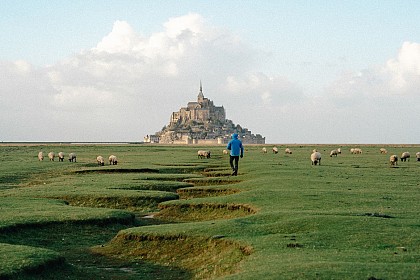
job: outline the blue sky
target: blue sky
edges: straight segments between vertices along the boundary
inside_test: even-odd
[[[229,119],[267,137],[268,143],[420,143],[414,130],[420,116],[414,104],[420,100],[416,89],[420,82],[419,48],[420,40],[420,20],[416,12],[420,11],[420,3],[416,1],[70,1],[1,1],[0,18],[0,71],[4,72],[0,90],[3,106],[8,108],[10,121],[1,123],[3,141],[134,141],[157,131],[168,122],[170,114],[196,98],[199,80],[203,81],[204,93],[218,105],[224,105]],[[60,136],[48,134],[48,127],[68,127],[75,126],[78,133],[64,133]],[[391,120],[386,120],[391,105],[409,107]],[[30,108],[37,99],[41,106],[50,108],[54,117]],[[43,124],[43,128],[29,132],[31,121]],[[105,124],[116,131],[115,137],[100,129]],[[25,69],[24,86],[15,69]],[[123,128],[128,117],[134,129],[130,132]],[[116,106],[114,118],[109,118],[104,112]],[[191,30],[188,38],[181,36],[182,30]],[[396,131],[395,135],[385,134],[384,129]],[[323,132],[317,137],[311,137],[320,128]],[[159,100],[168,100],[164,105],[155,101],[157,96]],[[150,110],[155,106],[161,107],[163,111]],[[122,78],[114,80],[110,78],[121,74]],[[10,106],[16,102],[23,106]],[[110,40],[101,44],[107,36]],[[89,114],[89,106],[95,108]],[[120,40],[116,49],[115,40]],[[173,57],[167,54],[174,50]],[[279,129],[273,130],[274,123]]]

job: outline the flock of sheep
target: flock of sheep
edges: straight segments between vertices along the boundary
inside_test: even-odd
[[[323,156],[315,148],[310,156],[312,166],[313,165],[317,165],[317,164],[321,165],[321,157]],[[397,165],[398,160],[398,156],[394,154],[392,156],[391,154],[389,161],[391,165],[392,166]],[[408,152],[403,152],[401,155],[400,159],[401,161],[405,161],[410,158],[410,153]],[[338,154],[341,154],[341,148],[336,149],[330,151],[330,157],[335,156],[337,157]],[[350,151],[351,154],[362,154],[362,149],[358,148],[351,148]],[[278,153],[278,149],[275,145],[272,149],[272,153],[276,154]],[[381,154],[387,154],[387,150],[385,148],[381,148],[380,151]],[[417,161],[420,161],[420,152],[416,152],[416,157]],[[292,151],[288,148],[286,148],[285,151],[286,154],[292,154]],[[267,148],[263,146],[262,151],[263,153],[267,153]]]
[[[114,155],[110,155],[108,159],[110,165],[117,165],[118,161],[116,156]],[[72,153],[69,153],[68,158],[69,162],[76,162],[77,157],[76,153]],[[98,164],[99,165],[104,166],[104,162],[105,162],[104,158],[101,156],[97,156],[96,160]],[[50,161],[54,161],[55,157],[56,156],[54,152],[49,152],[48,155],[48,157]],[[38,154],[38,159],[39,161],[43,161],[44,157],[44,155],[42,151],[41,150]],[[63,152],[59,152],[57,156],[58,156],[59,161],[64,161],[64,154]]]

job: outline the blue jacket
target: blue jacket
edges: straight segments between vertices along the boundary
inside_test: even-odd
[[[232,141],[231,139],[226,148],[229,150],[230,150],[230,155],[233,156],[238,156],[243,155],[244,149],[242,143],[238,138],[238,134],[234,133],[232,136]]]

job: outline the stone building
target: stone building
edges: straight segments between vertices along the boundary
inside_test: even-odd
[[[231,120],[226,119],[225,110],[223,106],[215,106],[213,102],[209,99],[204,97],[200,81],[200,89],[197,97],[197,101],[188,102],[187,107],[182,107],[176,112],[172,112],[169,124],[160,131],[152,135],[147,135],[144,139],[145,143],[183,144],[225,144],[230,140],[233,133],[238,133],[241,139],[244,144],[265,144],[265,138],[258,134],[254,135],[247,128],[243,128],[239,125],[235,125]]]

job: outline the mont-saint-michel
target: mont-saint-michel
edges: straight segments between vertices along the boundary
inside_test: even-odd
[[[162,130],[152,135],[147,135],[144,139],[145,143],[181,144],[223,144],[227,143],[233,133],[238,133],[243,144],[265,144],[265,137],[259,134],[252,134],[250,130],[239,125],[235,125],[232,120],[226,119],[226,113],[223,106],[215,106],[211,99],[204,97],[201,81],[200,83],[200,89],[197,97],[197,101],[188,102],[187,106],[179,109],[180,110],[171,114],[169,124],[163,127]]]

